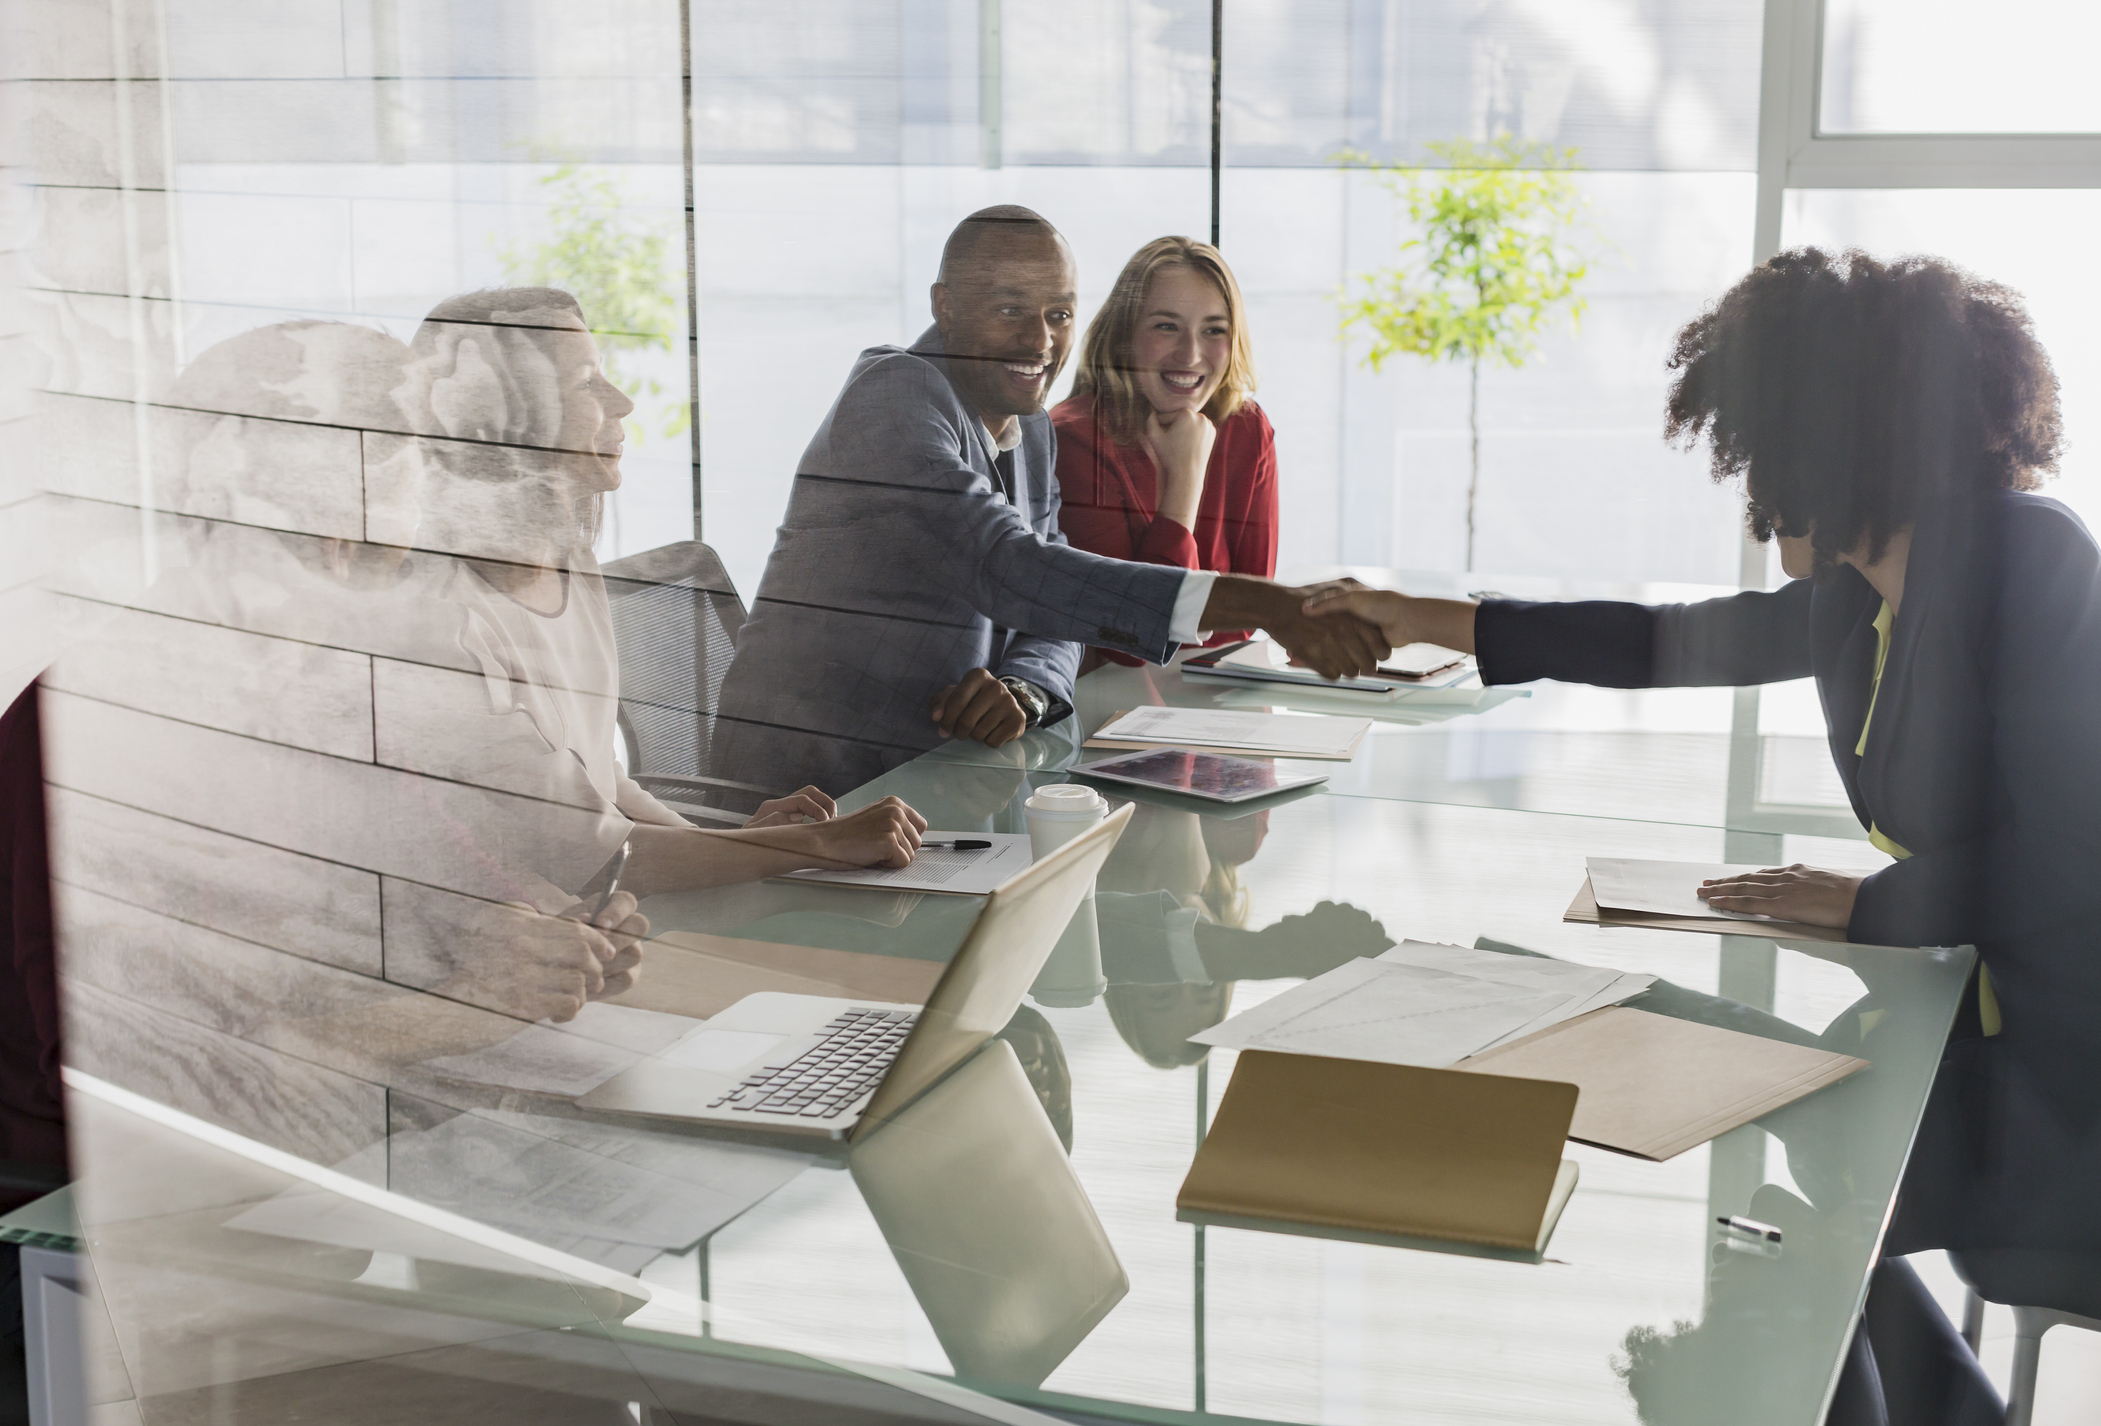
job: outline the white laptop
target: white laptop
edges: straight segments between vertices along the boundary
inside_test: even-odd
[[[577,1101],[585,1109],[709,1123],[781,1134],[842,1139],[906,1106],[1005,1027],[1084,898],[1135,808],[1130,804],[1010,879],[987,897],[972,928],[923,1006],[773,992],[759,992],[734,1003],[661,1053],[620,1073]]]

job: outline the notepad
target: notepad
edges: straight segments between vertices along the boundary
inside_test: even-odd
[[[1609,926],[1635,926],[1702,933],[1769,937],[1784,940],[1813,940],[1842,943],[1847,939],[1843,929],[1714,910],[1693,896],[1689,898],[1699,910],[1678,912],[1645,910],[1600,904],[1592,880],[1588,875],[1564,915],[1564,921]],[[1618,865],[1650,868],[1648,884],[1616,885],[1612,894],[1618,899],[1682,905],[1688,894],[1685,887],[1697,887],[1700,881],[1747,869],[1726,864],[1647,862],[1623,862]],[[1659,889],[1652,879],[1660,875],[1666,883]],[[1663,895],[1648,894],[1661,890]]]
[[[1753,914],[1715,909],[1697,896],[1697,890],[1704,881],[1751,874],[1770,869],[1756,864],[1719,864],[1637,859],[1591,857],[1587,859],[1587,872],[1600,908],[1693,918],[1708,916],[1723,919],[1770,920]]]
[[[1284,715],[1260,712],[1154,706],[1117,714],[1090,738],[1085,746],[1134,748],[1162,746],[1212,747],[1261,755],[1338,760],[1349,760],[1371,726],[1371,720],[1313,715]]]
[[[1577,1165],[1560,1157],[1578,1095],[1573,1085],[1518,1078],[1251,1050],[1241,1053],[1214,1119],[1177,1197],[1178,1220],[1539,1263],[1577,1180]]]
[[[806,869],[784,874],[787,880],[903,891],[985,896],[1032,864],[1031,844],[1027,834],[979,832],[926,831],[924,841],[968,839],[992,843],[988,848],[923,848],[906,868],[870,867],[850,869]]]

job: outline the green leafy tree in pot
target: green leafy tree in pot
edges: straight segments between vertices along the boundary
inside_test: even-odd
[[[1469,425],[1472,458],[1467,496],[1466,569],[1473,569],[1480,466],[1478,387],[1483,360],[1519,368],[1536,353],[1538,336],[1560,312],[1576,324],[1586,304],[1576,292],[1589,267],[1574,242],[1584,203],[1574,179],[1577,151],[1520,141],[1504,135],[1482,145],[1463,139],[1426,144],[1439,166],[1381,164],[1354,150],[1338,156],[1342,166],[1369,170],[1402,201],[1416,233],[1400,245],[1401,264],[1357,275],[1358,290],[1342,293],[1344,334],[1354,327],[1367,328],[1373,341],[1364,361],[1376,372],[1397,352],[1437,361],[1466,361],[1470,370]]]

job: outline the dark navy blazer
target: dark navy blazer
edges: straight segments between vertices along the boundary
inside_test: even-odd
[[[1829,729],[1831,752],[1858,818],[1914,854],[1865,878],[1847,932],[1855,943],[1978,946],[2002,1013],[2003,1033],[1964,1051],[1971,1140],[2004,1180],[2018,1161],[2061,1180],[2072,1161],[2101,1162],[2101,796],[2101,548],[2070,509],[2044,496],[1995,491],[1963,498],[1919,522],[1865,755],[1855,755],[1871,692],[1880,597],[1857,571],[1842,566],[1780,588],[1680,606],[1486,601],[1477,612],[1476,644],[1484,681],[1499,685],[1548,678],[1616,687],[1748,685],[1814,675]],[[2007,1157],[2009,1138],[2027,1146]]]

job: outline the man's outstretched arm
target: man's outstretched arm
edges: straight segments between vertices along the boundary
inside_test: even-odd
[[[1287,585],[1253,576],[1220,573],[1212,584],[1201,621],[1203,630],[1262,628],[1296,660],[1326,678],[1359,677],[1371,674],[1393,648],[1381,628],[1345,609],[1332,613],[1310,614],[1304,609],[1309,601],[1334,593],[1363,588],[1356,580],[1345,580],[1309,587]]]

